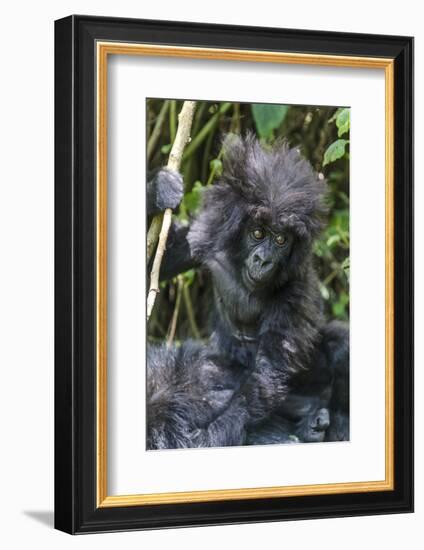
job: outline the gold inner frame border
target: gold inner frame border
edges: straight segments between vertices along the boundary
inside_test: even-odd
[[[283,497],[382,491],[394,490],[394,240],[394,60],[390,58],[379,58],[227,49],[96,41],[97,82],[96,96],[97,104],[97,145],[96,156],[97,220],[96,224],[97,240],[96,269],[97,276],[96,315],[97,324],[96,347],[96,376],[97,386],[96,435],[97,507],[111,507],[202,502]],[[107,63],[109,55],[129,55],[241,61],[360,68],[383,69],[385,73],[385,278],[385,480],[365,481],[341,483],[208,490],[180,492],[120,495],[107,495]]]

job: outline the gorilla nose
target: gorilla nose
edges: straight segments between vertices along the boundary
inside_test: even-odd
[[[328,409],[323,408],[318,411],[318,413],[316,419],[316,427],[321,430],[324,430],[328,428],[330,423],[329,413]]]
[[[268,268],[272,266],[272,261],[268,258],[262,256],[258,254],[254,254],[253,260],[254,264],[255,264],[261,268]]]

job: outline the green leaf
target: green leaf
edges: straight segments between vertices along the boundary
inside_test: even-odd
[[[342,191],[338,191],[337,194],[338,198],[347,206],[349,206],[349,198],[346,193],[345,193]]]
[[[337,234],[334,234],[329,237],[326,244],[330,248],[341,240],[341,236]]]
[[[273,130],[277,129],[283,121],[288,111],[288,106],[284,105],[266,104],[252,104],[251,107],[253,117],[258,133],[261,138],[268,138],[272,136]]]
[[[339,318],[343,319],[347,317],[347,309],[349,302],[349,298],[348,294],[344,291],[342,291],[338,301],[335,302],[332,307],[333,314],[338,318]]]
[[[324,154],[324,158],[323,165],[324,166],[341,158],[344,156],[346,146],[349,142],[349,140],[342,139],[338,139],[330,145],[327,149]]]
[[[201,204],[201,200],[203,192],[204,192],[205,188],[200,181],[196,181],[193,186],[192,190],[188,193],[185,194],[183,201],[184,206],[187,211],[191,214],[195,214],[199,208]]]
[[[343,262],[342,261],[341,267],[343,270],[348,280],[349,280],[350,274],[350,258],[348,257],[347,256]]]
[[[334,122],[337,118],[342,109],[340,108],[338,108],[333,115],[332,115],[328,121],[328,123],[330,123]]]
[[[216,158],[210,161],[210,169],[213,174],[213,177],[220,177],[222,174],[223,169],[223,165],[221,160],[217,158]]]
[[[338,137],[340,137],[349,131],[350,127],[350,110],[349,108],[345,108],[341,110],[340,111],[336,118],[336,123],[338,130]]]
[[[350,261],[349,257],[346,257],[344,261],[342,262],[341,266],[343,270],[348,270],[350,267]]]
[[[169,154],[171,149],[172,144],[166,144],[161,147],[161,153],[164,154]]]
[[[196,273],[194,269],[192,269],[183,273],[184,283],[188,286],[190,286],[194,281]]]

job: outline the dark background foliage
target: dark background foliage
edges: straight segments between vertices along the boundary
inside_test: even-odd
[[[298,147],[319,174],[326,178],[329,189],[328,199],[330,210],[328,225],[313,248],[321,286],[327,317],[347,320],[349,313],[349,130],[349,109],[324,106],[275,105],[200,101],[197,105],[191,133],[191,141],[185,149],[181,170],[185,185],[185,196],[179,209],[175,214],[182,223],[187,223],[198,211],[204,189],[209,186],[220,176],[222,169],[221,135],[230,132],[245,134],[246,130],[255,132],[265,145],[281,137],[286,138],[291,146]],[[212,305],[211,287],[208,275],[203,269],[189,271],[170,281],[162,284],[148,327],[148,336],[151,341],[173,338],[178,341],[188,337],[205,338],[209,336],[208,323]],[[147,104],[147,158],[149,171],[166,164],[177,126],[177,117],[183,102],[178,100],[148,99]]]

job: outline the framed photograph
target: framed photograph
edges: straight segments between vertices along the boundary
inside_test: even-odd
[[[55,22],[55,527],[71,534],[81,533],[405,512],[413,511],[413,38],[405,37],[73,16]]]

